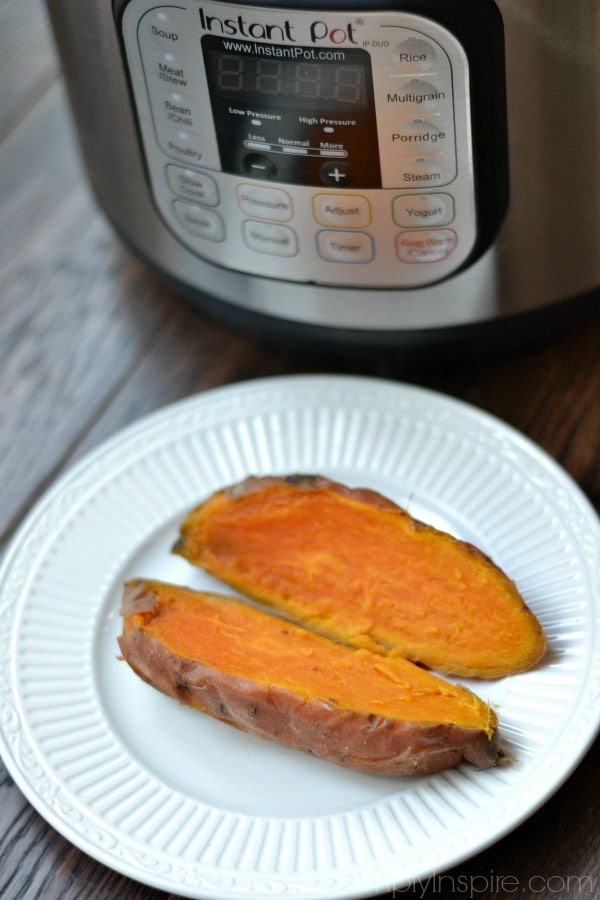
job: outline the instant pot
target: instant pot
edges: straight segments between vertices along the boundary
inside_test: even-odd
[[[215,0],[47,0],[89,178],[100,204],[120,235],[146,262],[213,315],[255,333],[334,346],[429,347],[536,336],[599,307],[600,263],[599,50],[600,2],[589,0],[309,0],[288,3]]]

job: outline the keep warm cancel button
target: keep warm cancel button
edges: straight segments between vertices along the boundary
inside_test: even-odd
[[[396,254],[399,260],[406,263],[422,264],[439,262],[449,257],[455,249],[457,244],[457,234],[451,229],[436,229],[426,230],[420,229],[416,231],[402,231],[396,237]]]

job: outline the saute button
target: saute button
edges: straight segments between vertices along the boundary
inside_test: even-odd
[[[206,174],[172,164],[167,164],[166,169],[168,182],[171,189],[177,195],[207,206],[216,206],[219,201],[218,187],[214,179]]]
[[[215,242],[222,242],[225,237],[225,230],[223,221],[218,213],[213,210],[209,210],[201,206],[181,200],[175,200],[173,204],[177,218],[188,232],[202,238]]]
[[[457,234],[452,229],[435,229],[427,231],[405,231],[396,236],[396,253],[400,261],[407,263],[422,264],[439,262],[449,257],[456,247],[457,241]]]
[[[451,195],[444,193],[431,193],[427,194],[415,194],[401,195],[394,198],[392,204],[392,213],[394,222],[401,227],[427,227],[450,224],[454,217],[454,201]]]
[[[369,263],[374,257],[374,246],[372,237],[366,232],[350,232],[330,231],[322,230],[317,235],[317,246],[319,254],[323,259],[332,262],[355,263]]]
[[[371,220],[371,209],[367,198],[359,195],[341,194],[316,194],[313,198],[313,216],[319,224],[338,227],[365,227],[369,225]]]

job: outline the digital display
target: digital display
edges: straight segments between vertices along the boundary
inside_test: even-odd
[[[213,50],[211,63],[217,92],[232,101],[238,98],[258,100],[271,97],[286,102],[292,101],[295,108],[313,109],[315,102],[326,104],[328,109],[348,111],[364,109],[368,102],[365,69],[364,65],[348,64],[341,62],[268,59],[259,57]]]
[[[229,39],[223,36],[204,35],[201,42],[207,82],[221,166],[225,172],[290,184],[378,187],[381,182],[370,54],[362,48],[311,47]]]

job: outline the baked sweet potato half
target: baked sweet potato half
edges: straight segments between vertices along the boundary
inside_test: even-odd
[[[402,658],[385,658],[364,649],[351,649],[236,599],[153,581],[133,580],[126,583],[122,602],[123,630],[119,643],[123,658],[142,679],[164,693],[248,733],[279,742],[346,767],[382,775],[427,774],[450,768],[465,760],[481,768],[491,767],[497,759],[497,719],[490,707],[465,688],[452,685]]]
[[[547,642],[538,621],[527,607],[514,584],[487,556],[470,544],[420,522],[390,500],[371,490],[350,488],[319,476],[253,477],[215,493],[186,516],[174,551],[236,590],[312,630],[349,645],[384,654],[400,655],[440,672],[472,677],[494,678],[528,670],[543,656]]]

